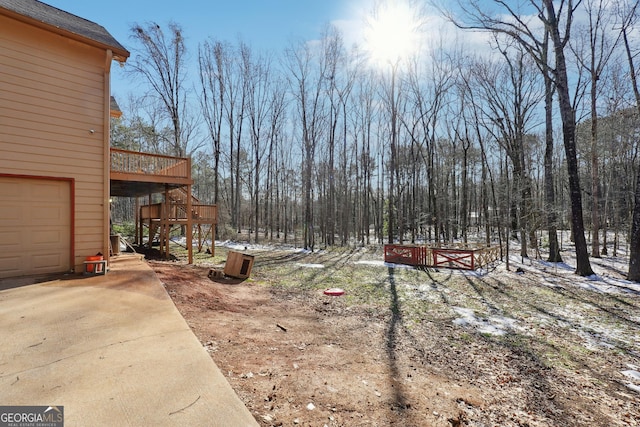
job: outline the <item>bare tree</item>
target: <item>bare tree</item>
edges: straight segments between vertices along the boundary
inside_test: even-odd
[[[551,71],[548,67],[540,66],[540,64],[549,64],[549,32],[545,31],[540,44],[540,59],[537,63],[544,81],[545,135],[544,174],[545,206],[549,243],[549,249],[548,262],[562,262],[557,232],[557,222],[556,203],[554,179],[553,166],[554,142],[553,129],[553,98],[555,91],[555,85]]]
[[[419,154],[423,163],[427,181],[426,210],[426,221],[428,225],[428,235],[431,239],[433,228],[437,229],[442,217],[436,197],[436,164],[435,155],[438,136],[437,131],[439,126],[443,119],[445,105],[454,95],[449,96],[455,83],[455,72],[460,63],[455,56],[451,56],[446,53],[441,43],[432,47],[430,59],[427,63],[428,70],[423,70],[417,61],[412,61],[410,69],[407,76],[411,110],[415,111],[413,123],[407,123],[407,119],[402,121],[412,139],[417,145]],[[435,232],[432,237],[439,241],[439,233]]]
[[[638,15],[637,15],[639,3],[636,0],[628,4],[622,5],[620,12],[622,19],[621,33],[629,68],[629,72],[638,116],[640,117],[640,92],[637,81],[636,72],[635,56],[631,49],[629,38],[629,33],[633,27],[637,22]],[[634,201],[630,234],[630,253],[628,279],[633,281],[640,282],[640,168],[638,168],[636,178]]]
[[[199,53],[201,80],[203,87],[202,101],[205,118],[213,144],[214,156],[214,167],[218,172],[219,179],[225,177],[228,185],[227,191],[227,205],[231,226],[239,233],[241,225],[240,216],[242,202],[240,177],[241,173],[241,160],[243,152],[241,145],[247,98],[247,90],[245,64],[249,48],[241,43],[237,46],[212,40],[202,45]],[[221,163],[225,162],[228,167],[228,174],[223,173]],[[222,142],[223,136],[226,136],[228,149],[224,149]],[[218,198],[215,204],[219,204]]]
[[[528,18],[513,6],[503,0],[494,0],[493,4],[497,6],[501,13],[490,14],[486,13],[486,4],[474,0],[467,3],[457,2],[469,22],[460,21],[450,14],[451,21],[462,28],[487,30],[505,35],[517,41],[531,56],[543,70],[548,70],[553,75],[556,85],[560,114],[562,122],[563,137],[567,166],[571,207],[571,219],[576,251],[576,274],[586,276],[594,274],[589,259],[584,229],[582,198],[576,148],[576,119],[569,88],[570,86],[567,68],[566,51],[570,39],[574,16],[582,0],[560,0],[557,5],[553,0],[542,0],[540,3],[534,0],[529,0],[528,4],[535,12],[535,18]],[[540,48],[543,44],[544,32],[548,32],[553,48],[553,64],[543,62]],[[543,27],[541,32],[539,28],[541,23]]]
[[[221,42],[210,41],[205,41],[199,48],[199,70],[200,82],[202,90],[201,95],[201,103],[202,111],[212,143],[213,159],[214,164],[213,169],[214,178],[213,187],[213,204],[219,204],[219,194],[220,160],[222,145],[222,125],[223,121],[224,107],[226,100],[223,59],[223,46]]]
[[[388,242],[392,244],[397,236],[401,245],[404,238],[402,230],[402,211],[399,206],[400,172],[398,161],[398,139],[400,127],[399,112],[399,106],[403,92],[402,87],[403,81],[399,75],[400,59],[390,64],[390,69],[388,75],[382,71],[381,80],[381,101],[385,107],[389,125],[388,134],[389,147],[388,176]]]
[[[271,97],[271,63],[267,57],[260,57],[254,58],[248,55],[247,59],[247,120],[249,121],[250,139],[253,152],[253,190],[252,194],[253,210],[253,223],[254,239],[257,244],[259,237],[260,213],[260,183],[262,161],[267,148],[266,140],[269,129],[268,122]]]
[[[326,117],[324,92],[325,88],[326,70],[327,65],[323,56],[314,51],[314,47],[306,43],[301,43],[288,49],[286,53],[287,57],[286,64],[290,72],[290,80],[300,122],[300,127],[303,159],[302,157],[303,213],[303,228],[304,248],[313,250],[315,245],[315,239],[313,201],[314,184],[312,180],[315,163],[317,145],[325,130]],[[317,63],[314,59],[318,59]]]
[[[151,88],[154,95],[160,102],[171,124],[172,129],[171,154],[182,157],[187,155],[188,140],[183,140],[182,123],[184,119],[187,92],[184,84],[186,76],[186,49],[181,27],[176,23],[168,23],[168,35],[158,23],[151,22],[144,26],[136,24],[131,28],[131,36],[139,45],[135,55],[127,64],[133,73],[143,76]]]
[[[574,7],[573,0],[561,1],[557,13],[554,5],[553,0],[543,0],[546,12],[542,11],[542,19],[549,34],[554,47],[555,66],[552,70],[556,83],[563,131],[563,137],[568,173],[570,191],[571,215],[576,251],[576,273],[582,276],[588,276],[593,274],[588,256],[586,240],[584,234],[584,225],[582,207],[582,200],[577,159],[575,134],[576,128],[575,114],[569,94],[569,82],[565,57],[565,49],[570,37],[571,26],[576,8],[579,4],[579,0]],[[564,28],[561,35],[561,27],[560,18],[563,12],[566,12]]]
[[[350,230],[356,224],[355,215],[355,208],[351,191],[355,186],[350,171],[351,167],[357,170],[359,166],[357,160],[357,141],[353,140],[349,146],[349,110],[353,108],[353,92],[356,80],[359,76],[362,59],[355,50],[349,54],[341,48],[340,61],[342,72],[339,78],[335,79],[337,94],[337,100],[342,122],[341,133],[337,138],[341,144],[340,157],[339,190],[336,211],[336,215],[339,219],[340,243],[345,246],[348,242]]]
[[[328,116],[329,122],[329,126],[327,134],[327,162],[325,166],[327,183],[324,197],[326,201],[323,205],[324,215],[324,239],[326,244],[330,246],[335,245],[336,223],[336,191],[337,193],[336,184],[335,161],[337,138],[337,127],[341,116],[340,111],[340,104],[339,100],[340,90],[337,82],[343,47],[340,33],[334,28],[328,28],[322,38],[322,54],[326,61],[326,94],[329,104],[329,111]]]
[[[592,183],[591,187],[592,199],[591,213],[592,227],[592,245],[591,256],[600,258],[600,242],[599,238],[601,209],[600,208],[600,178],[599,173],[600,165],[598,151],[598,118],[597,103],[599,84],[605,67],[614,51],[618,39],[610,37],[614,24],[613,20],[615,16],[609,12],[611,7],[611,2],[606,0],[585,0],[585,6],[588,18],[588,24],[583,34],[584,39],[578,38],[578,42],[574,48],[576,58],[580,66],[588,73],[590,84],[590,127],[591,169]]]
[[[281,195],[279,184],[279,177],[282,173],[280,159],[281,146],[284,144],[287,101],[285,84],[283,79],[281,77],[274,79],[270,93],[269,108],[269,122],[268,143],[266,191],[265,204],[265,210],[271,238],[273,238],[275,228],[277,238],[279,239],[282,226],[280,218],[282,212]],[[266,236],[267,230],[264,231]]]
[[[499,206],[496,195],[495,186],[492,169],[489,163],[489,149],[485,140],[495,139],[495,133],[492,128],[492,124],[484,118],[483,107],[482,102],[477,98],[481,97],[481,91],[475,91],[472,87],[472,82],[475,66],[469,65],[461,69],[461,71],[458,75],[459,84],[465,87],[465,92],[469,99],[468,106],[466,113],[471,116],[469,120],[473,125],[482,160],[481,171],[481,198],[482,210],[485,222],[485,242],[487,246],[491,245],[491,234],[492,225],[497,224],[493,217],[496,216]],[[502,250],[502,223],[498,227],[498,238],[501,250]],[[491,213],[489,208],[490,204],[490,198],[494,208]],[[486,187],[490,188],[491,197],[489,197],[489,191]]]
[[[484,121],[489,125],[487,128],[502,146],[510,160],[513,168],[514,182],[517,193],[513,199],[517,208],[512,210],[514,221],[512,227],[513,233],[520,229],[521,257],[527,257],[529,233],[532,229],[532,186],[527,163],[527,148],[526,137],[531,127],[535,109],[540,101],[538,75],[533,62],[519,46],[502,48],[496,39],[496,46],[501,51],[502,62],[479,62],[473,67],[479,93],[478,97],[482,99],[481,105]]]
[[[374,235],[379,236],[383,235],[382,226],[378,220],[379,216],[371,213],[381,211],[382,207],[374,196],[373,175],[375,171],[375,164],[372,147],[375,108],[374,87],[375,81],[372,72],[361,74],[355,85],[355,102],[351,111],[354,116],[354,133],[357,139],[361,141],[361,146],[358,150],[357,156],[360,167],[360,200],[358,204],[360,212],[358,228],[361,235],[361,244],[370,244],[370,225],[373,221],[375,228]]]

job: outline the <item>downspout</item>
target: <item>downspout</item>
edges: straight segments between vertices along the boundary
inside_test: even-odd
[[[110,265],[110,215],[111,211],[110,202],[110,113],[110,72],[113,59],[113,51],[107,48],[106,52],[104,72],[103,121],[103,168],[104,172],[103,193],[103,219],[103,247],[102,252],[104,257]]]

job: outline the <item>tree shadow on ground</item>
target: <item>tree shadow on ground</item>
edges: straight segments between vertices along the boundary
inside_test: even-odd
[[[391,315],[386,334],[386,348],[390,371],[389,374],[393,392],[392,410],[399,410],[401,415],[409,407],[404,389],[402,383],[398,380],[402,377],[397,360],[396,349],[399,344],[399,331],[402,326],[403,320],[394,271],[394,267],[388,267],[388,277],[390,296],[390,303],[389,307]]]

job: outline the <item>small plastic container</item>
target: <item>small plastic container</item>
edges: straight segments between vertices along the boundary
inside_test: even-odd
[[[86,257],[86,261],[101,261],[104,259],[102,255],[97,255],[95,256],[90,256]],[[94,264],[87,264],[86,267],[86,272],[89,273],[93,273],[94,271]],[[97,264],[98,265],[95,265],[96,269],[95,273],[102,273],[102,266],[101,264]]]

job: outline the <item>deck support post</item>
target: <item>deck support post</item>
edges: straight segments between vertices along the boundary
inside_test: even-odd
[[[192,186],[188,184],[187,189],[186,213],[187,226],[186,235],[188,254],[188,263],[193,265],[193,220],[192,197]]]
[[[165,259],[169,259],[170,252],[169,248],[170,232],[170,223],[169,219],[170,217],[171,207],[169,197],[169,189],[167,185],[165,185],[164,199],[163,208],[163,212],[162,217],[163,225],[161,228],[161,235],[165,236],[160,240],[164,242],[164,255]]]

